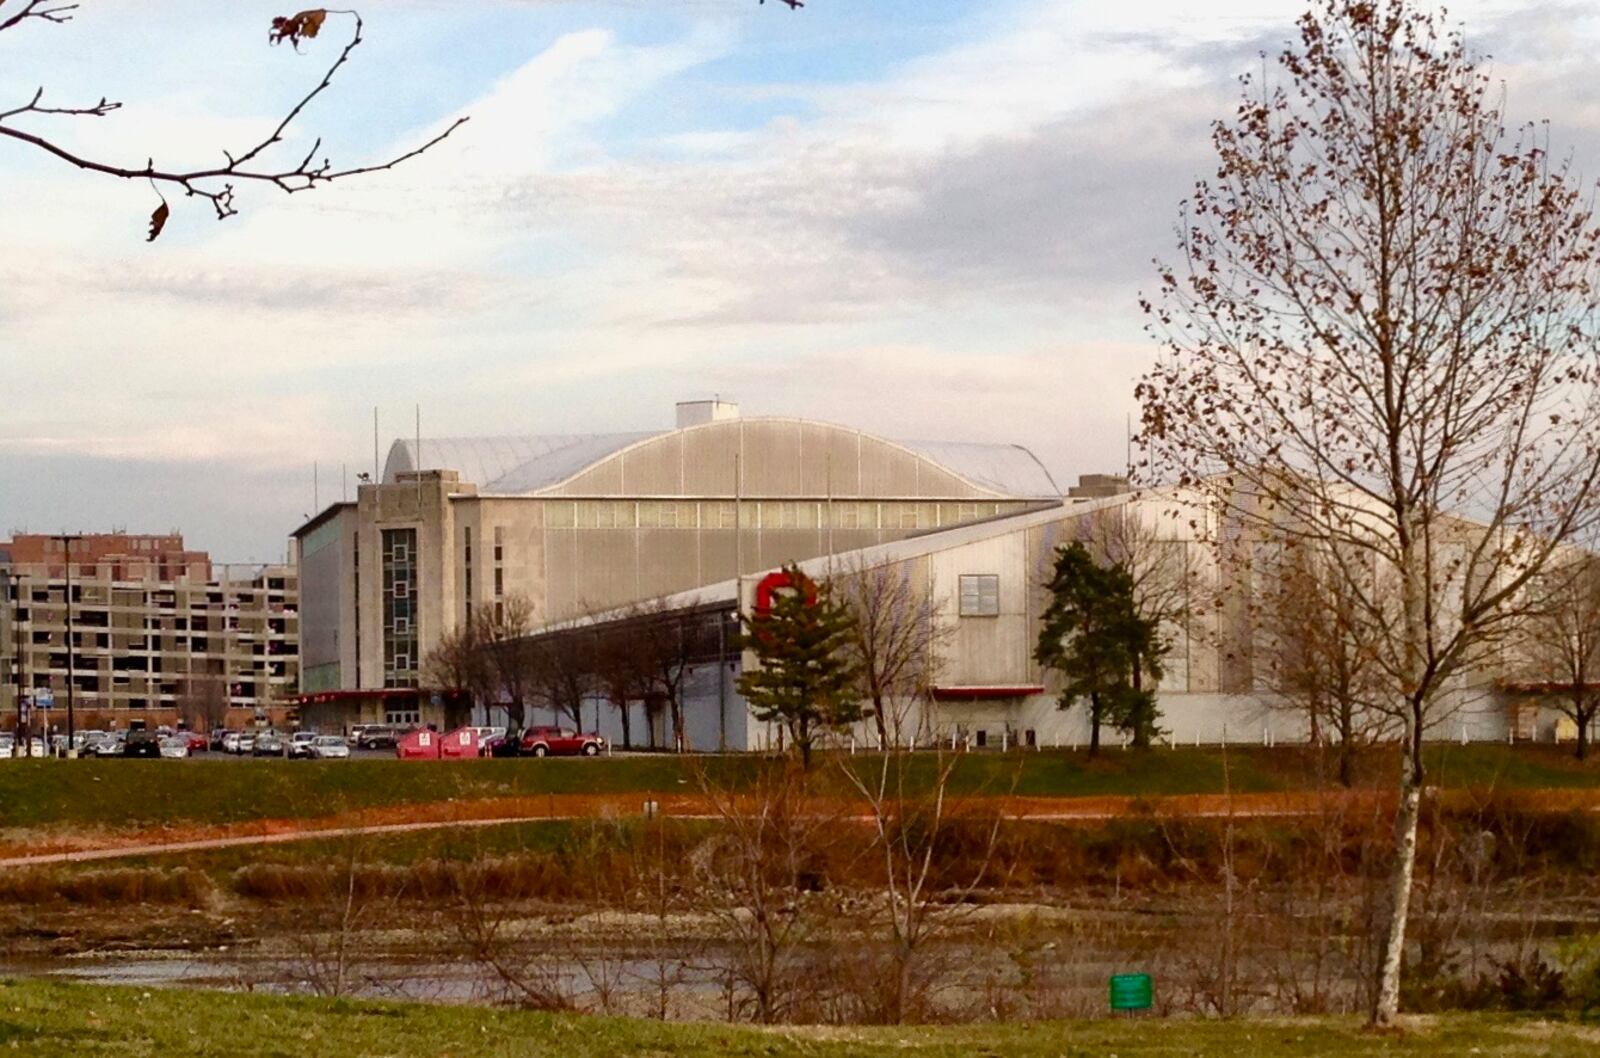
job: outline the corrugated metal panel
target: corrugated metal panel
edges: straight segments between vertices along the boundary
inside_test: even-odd
[[[1064,495],[1049,473],[1031,451],[1021,446],[943,442],[907,441],[900,443],[976,485],[1006,495],[1030,498],[1056,498]]]
[[[744,476],[747,495],[819,495],[827,491],[830,455],[833,492],[837,495],[951,496],[967,494],[969,488],[1008,497],[1035,499],[1060,497],[1061,491],[1033,454],[1021,446],[939,442],[892,442],[846,427],[795,419],[766,418],[723,421],[683,430],[595,434],[422,439],[419,461],[415,439],[399,439],[390,447],[383,480],[392,484],[398,474],[417,469],[453,469],[486,494],[519,495],[540,492],[584,475],[570,490],[662,494],[680,491],[727,494],[720,485],[731,478],[732,455],[744,433]],[[671,439],[659,453],[652,444],[622,456],[627,466],[599,467],[632,446],[658,438]],[[593,482],[585,471],[594,468]]]

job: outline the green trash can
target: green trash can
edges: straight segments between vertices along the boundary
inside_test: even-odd
[[[1151,975],[1144,973],[1137,974],[1120,974],[1111,976],[1109,982],[1109,997],[1110,1007],[1113,1012],[1146,1011],[1153,1006],[1153,981]]]

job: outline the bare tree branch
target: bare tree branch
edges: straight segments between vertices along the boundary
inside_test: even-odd
[[[158,167],[152,158],[142,167],[130,167],[95,159],[67,149],[43,135],[6,123],[30,114],[45,115],[104,116],[122,106],[103,97],[97,105],[77,108],[52,108],[40,106],[44,90],[41,86],[29,104],[0,112],[0,135],[41,150],[83,170],[123,179],[140,179],[181,188],[186,197],[198,197],[210,203],[219,220],[236,215],[235,187],[238,182],[264,184],[289,194],[310,190],[341,179],[388,170],[422,154],[442,142],[469,119],[461,116],[423,144],[382,162],[337,169],[326,156],[316,161],[322,142],[319,137],[299,163],[288,167],[264,165],[263,154],[283,141],[288,129],[311,103],[329,89],[335,76],[363,41],[364,22],[354,10],[313,9],[294,16],[295,21],[329,14],[349,15],[354,24],[350,38],[316,84],[293,105],[267,136],[237,154],[224,148],[225,165],[189,169]],[[70,16],[63,14],[78,5],[47,7],[34,0],[0,24],[0,32],[30,17],[64,23]],[[273,43],[286,38],[298,45],[299,35],[280,28],[283,19],[275,20]],[[150,239],[157,237],[166,218],[163,212],[159,221],[153,217]],[[303,36],[316,36],[316,29],[304,29]],[[321,28],[320,16],[313,24]]]

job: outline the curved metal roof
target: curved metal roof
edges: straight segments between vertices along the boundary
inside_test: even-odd
[[[458,471],[464,481],[476,484],[482,494],[531,495],[550,489],[631,446],[675,432],[659,431],[578,435],[543,435],[466,438],[422,439],[420,460],[414,439],[398,439],[392,444],[384,469],[383,482],[394,483],[397,474],[421,468],[445,468]],[[1049,472],[1031,451],[1020,445],[947,442],[892,441],[846,427],[832,426],[903,448],[926,459],[980,489],[1008,497],[1051,500],[1064,495]],[[764,421],[754,417],[743,422]]]

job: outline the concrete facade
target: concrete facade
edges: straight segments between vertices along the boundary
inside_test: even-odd
[[[395,441],[381,483],[360,486],[356,502],[330,506],[295,532],[296,552],[303,572],[303,692],[410,687],[422,683],[422,663],[447,632],[519,595],[530,602],[534,627],[551,625],[805,559],[1059,503],[1061,492],[1031,454],[1012,445],[898,444],[850,428],[802,420],[739,418],[733,405],[719,401],[680,406],[677,429],[650,434]],[[396,544],[405,546],[404,565],[396,565]]]
[[[109,728],[140,718],[153,725],[175,723],[181,697],[197,683],[221,683],[226,693],[234,726],[242,726],[260,713],[277,719],[290,707],[299,679],[298,571],[290,566],[215,566],[204,552],[185,551],[180,535],[146,536],[116,533],[86,535],[67,544],[50,536],[20,536],[0,547],[0,714],[11,721],[23,696],[33,699],[46,688],[54,695],[54,708],[36,711],[36,721],[64,728],[68,682],[73,688],[78,728]],[[66,626],[70,606],[73,630],[70,668]]]

